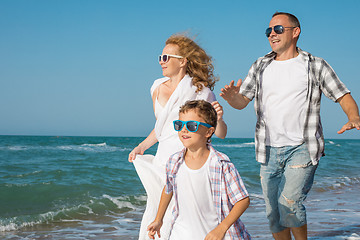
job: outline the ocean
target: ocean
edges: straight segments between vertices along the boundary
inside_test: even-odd
[[[129,152],[144,138],[128,137],[61,137],[39,136],[0,136],[0,239],[136,239],[146,201],[146,194],[133,166],[127,159]],[[325,157],[321,159],[316,173],[314,185],[305,203],[307,209],[309,238],[313,240],[360,239],[360,140],[326,139]],[[241,218],[250,233],[254,239],[272,239],[267,222],[263,197],[259,180],[259,165],[255,160],[254,139],[238,138],[218,139],[214,138],[213,145],[216,149],[228,155],[237,168],[250,194],[251,204]],[[156,144],[145,153],[152,154],[156,152]]]

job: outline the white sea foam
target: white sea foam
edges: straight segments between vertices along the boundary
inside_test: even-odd
[[[117,197],[119,198],[112,197],[108,195],[104,194],[103,197],[108,199],[114,203],[114,204],[118,206],[117,207],[121,209],[122,208],[137,209],[137,207],[133,205],[133,204],[128,201],[123,198],[125,197]]]
[[[14,231],[21,229],[25,227],[31,227],[40,224],[44,223],[53,222],[54,220],[59,221],[81,221],[78,219],[74,219],[74,214],[79,215],[88,215],[86,214],[94,215],[94,213],[91,205],[95,203],[93,202],[89,204],[79,204],[79,205],[67,208],[63,208],[57,211],[51,211],[33,216],[28,215],[26,216],[22,216],[9,218],[4,220],[0,220],[0,232]],[[85,213],[80,209],[86,209],[88,213]],[[97,204],[101,204],[103,202],[96,202]]]
[[[8,223],[10,224],[6,224],[4,225],[0,224],[0,232],[12,231],[17,230],[17,227],[15,223]]]
[[[135,196],[134,198],[139,201],[146,201],[147,200],[147,196],[145,195],[141,195],[139,196]]]
[[[57,147],[63,150],[75,151],[96,152],[118,152],[129,151],[132,149],[114,146],[110,146],[105,143],[102,143],[98,144],[91,144],[73,145],[63,146],[59,146]]]
[[[355,185],[360,184],[360,177],[349,177],[345,176],[343,177],[324,177],[315,183],[314,187],[318,189],[327,190],[341,189],[344,188],[351,187]]]
[[[327,140],[329,141],[325,141],[325,145],[333,145],[337,147],[341,147],[341,144],[337,143],[333,142],[335,141]]]
[[[59,150],[68,151],[75,151],[96,152],[114,152],[118,151],[121,152],[126,151],[130,151],[133,149],[114,146],[107,145],[106,141],[105,143],[93,144],[71,145],[49,146],[44,146],[16,145],[4,147],[0,147],[0,150],[19,151],[55,151]]]
[[[343,239],[350,240],[360,240],[360,235],[356,233],[352,233],[351,236],[347,237],[346,237]]]
[[[27,147],[23,146],[12,146],[8,147],[9,150],[16,151],[22,151],[27,150]]]
[[[81,146],[96,147],[106,147],[107,145],[105,141],[104,143],[94,144],[82,144]]]
[[[238,148],[251,147],[255,145],[255,143],[253,142],[249,142],[249,143],[233,144],[213,144],[214,147],[221,147],[234,148]]]
[[[85,206],[86,209],[88,209],[88,213],[90,214],[94,214],[93,210],[88,206]]]
[[[94,206],[99,205],[105,206],[107,209],[106,204],[102,199],[107,199],[116,205],[119,209],[126,208],[133,210],[138,210],[139,208],[128,201],[131,196],[112,197],[106,194],[105,194],[100,198],[96,198],[92,199],[86,204],[81,204],[71,207],[59,209],[58,211],[51,211],[44,213],[32,216],[29,215],[25,216],[14,217],[0,220],[0,232],[16,231],[23,228],[27,227],[31,227],[39,224],[52,222],[55,221],[72,222],[76,222],[80,221],[84,222],[85,220],[76,219],[76,215],[80,215],[84,216],[88,215],[96,215],[94,211]]]
[[[0,221],[0,232],[14,231],[25,227],[30,227],[46,222],[53,220],[54,218],[60,211],[56,212],[50,212],[42,214],[39,214],[35,219],[28,221],[24,221],[22,220],[18,217],[14,217],[6,222],[4,221]]]
[[[24,177],[32,175],[35,175],[40,173],[43,172],[42,170],[38,171],[39,170],[27,173],[20,174],[15,176],[16,177]]]

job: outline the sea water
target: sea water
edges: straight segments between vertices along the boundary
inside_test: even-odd
[[[128,162],[128,154],[144,138],[116,137],[67,137],[21,136],[0,136],[0,239],[136,239],[146,202],[146,194],[132,164]],[[314,185],[305,203],[308,215],[308,223],[309,239],[360,239],[360,152],[360,140],[334,140],[326,140],[326,156],[322,158],[316,173]],[[237,168],[250,194],[251,204],[241,218],[254,239],[271,239],[266,217],[264,201],[259,180],[259,165],[255,160],[254,139],[230,138],[222,140],[214,138],[213,145],[216,149],[228,155]],[[156,144],[145,153],[153,154],[156,150]]]

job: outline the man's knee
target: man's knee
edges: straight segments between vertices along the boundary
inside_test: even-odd
[[[302,203],[302,199],[297,196],[286,196],[283,192],[280,196],[279,200],[279,204],[280,222],[282,226],[289,227],[300,227],[306,224],[306,211],[304,206]]]

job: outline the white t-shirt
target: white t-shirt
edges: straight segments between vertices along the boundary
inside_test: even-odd
[[[177,185],[177,191],[179,211],[179,215],[174,224],[170,236],[170,240],[196,239],[204,239],[208,233],[218,225],[218,219],[215,206],[214,205],[211,189],[209,163],[209,158],[206,162],[200,169],[193,170],[188,167],[185,162],[180,166],[176,177]]]
[[[299,145],[299,144],[303,143],[303,130],[306,114],[306,99],[308,78],[305,63],[300,56],[284,61],[272,61],[263,73],[263,78],[262,87],[263,91],[262,100],[264,116],[267,131],[266,138],[266,145],[275,147]]]

